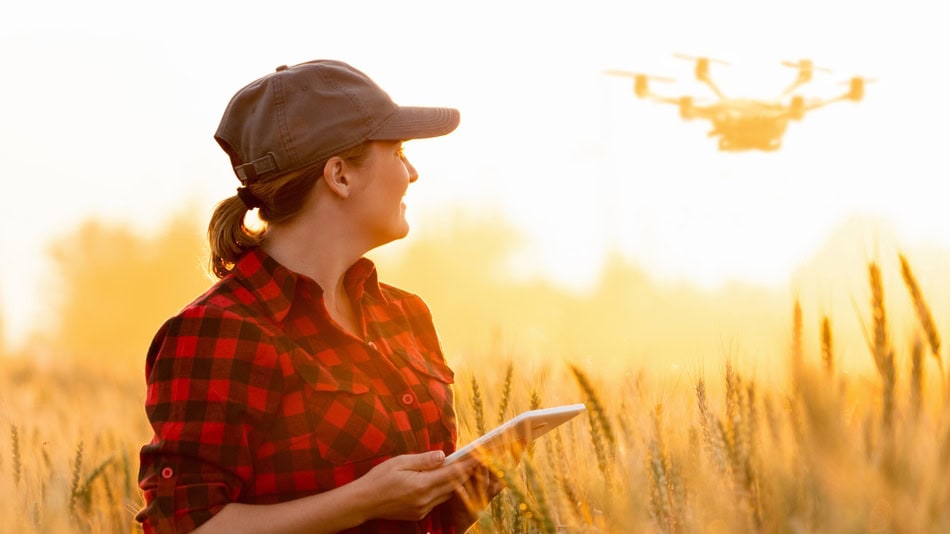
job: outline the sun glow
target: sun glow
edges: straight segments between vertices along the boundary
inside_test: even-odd
[[[504,6],[506,17],[495,16],[501,3],[447,9],[436,2],[420,1],[396,7],[380,3],[361,29],[371,38],[354,39],[333,24],[314,34],[306,23],[318,8],[322,19],[354,17],[349,7],[299,5],[293,18],[250,10],[251,4],[188,6],[189,17],[179,17],[174,8],[146,15],[117,2],[98,2],[80,9],[65,3],[51,10],[23,3],[2,22],[0,57],[21,82],[4,86],[2,143],[8,147],[5,177],[16,177],[17,198],[44,201],[7,203],[8,219],[29,223],[0,234],[4,250],[2,298],[7,338],[22,342],[43,311],[43,279],[48,277],[46,244],[92,216],[125,225],[141,233],[156,232],[186,201],[204,213],[238,186],[211,136],[225,102],[239,86],[279,65],[320,57],[340,57],[370,73],[402,104],[457,106],[462,112],[461,128],[447,138],[408,143],[408,151],[421,176],[406,198],[413,238],[435,219],[458,211],[491,214],[512,224],[522,238],[508,265],[518,279],[539,276],[578,291],[592,288],[606,261],[616,252],[665,283],[687,283],[711,290],[736,282],[782,289],[848,221],[864,216],[881,221],[903,245],[950,247],[950,230],[943,220],[940,195],[926,193],[948,173],[938,136],[925,134],[949,117],[935,68],[948,37],[924,3],[907,6],[917,22],[901,36],[897,50],[879,37],[880,29],[896,25],[888,9],[847,2],[827,6],[816,1],[765,7],[730,1],[681,7],[595,2],[580,9],[522,3]],[[876,78],[859,103],[841,101],[788,124],[779,151],[730,153],[718,150],[707,122],[681,120],[677,106],[637,99],[633,82],[604,75],[606,69],[636,70],[676,79],[651,85],[671,97],[691,96],[696,107],[715,100],[714,90],[694,78],[695,62],[674,57],[674,53],[711,57],[709,75],[728,98],[777,99],[797,75],[787,64],[813,59],[813,79],[793,91],[808,102],[848,90],[839,84],[857,75]],[[258,39],[235,39],[233,29],[253,24]],[[63,92],[62,79],[83,81]],[[166,27],[176,27],[179,38],[168,40]],[[876,230],[850,227],[857,237]]]

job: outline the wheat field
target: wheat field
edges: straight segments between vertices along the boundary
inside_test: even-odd
[[[535,442],[515,466],[497,458],[492,466],[509,487],[478,517],[474,532],[950,532],[950,427],[946,399],[948,394],[940,334],[909,263],[900,255],[900,273],[916,315],[906,349],[898,348],[885,304],[879,264],[868,262],[866,276],[869,300],[861,305],[869,320],[864,324],[866,358],[873,364],[869,373],[844,373],[839,370],[834,323],[829,317],[805,318],[797,301],[792,301],[791,339],[775,339],[785,355],[783,378],[769,381],[729,359],[716,368],[690,371],[688,380],[668,381],[637,367],[619,369],[559,356],[539,361],[502,353],[476,366],[455,361],[457,406],[462,444],[523,410],[579,402],[587,404],[588,412]],[[0,365],[0,514],[3,532],[136,532],[133,515],[143,502],[136,488],[137,449],[151,436],[143,412],[143,376],[33,359],[1,358]],[[817,354],[805,349],[803,322],[820,321]]]

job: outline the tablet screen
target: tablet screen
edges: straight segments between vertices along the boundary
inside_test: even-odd
[[[523,446],[576,416],[586,409],[585,404],[574,404],[523,412],[448,456],[444,462],[447,464],[470,455],[497,453],[518,446]]]

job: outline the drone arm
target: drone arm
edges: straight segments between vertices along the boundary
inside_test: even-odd
[[[864,86],[868,81],[860,77],[856,77],[847,82],[849,90],[844,93],[832,98],[815,102],[805,105],[799,105],[799,112],[802,114],[807,111],[819,108],[837,102],[848,100],[857,102],[863,98],[864,90]],[[801,102],[801,97],[793,97],[793,109],[795,106],[796,100]]]
[[[688,96],[684,96],[676,98],[652,94],[650,96],[651,100],[662,103],[672,104],[678,107],[681,118],[688,120],[696,118],[709,118],[710,116],[707,112],[709,109],[701,106],[696,106],[692,97]]]
[[[828,99],[816,101],[805,105],[805,111],[810,111],[824,107],[831,104],[845,100],[848,100],[848,95],[844,94],[839,96]]]
[[[720,100],[726,99],[725,95],[722,92],[712,81],[710,77],[707,75],[700,78],[699,79],[708,86],[716,95]]]
[[[807,82],[800,77],[799,77],[785,89],[782,93],[782,97],[789,95],[793,91]]]

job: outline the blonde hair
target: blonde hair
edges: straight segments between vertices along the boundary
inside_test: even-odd
[[[250,250],[260,246],[268,226],[289,222],[298,214],[315,183],[322,177],[328,159],[300,170],[258,181],[245,186],[260,202],[258,216],[264,225],[259,229],[251,229],[244,223],[249,208],[237,194],[218,203],[211,217],[208,228],[208,235],[210,251],[209,266],[212,273],[219,279],[228,275],[240,258]],[[360,165],[368,153],[369,142],[365,142],[343,152],[337,156],[355,165]]]

